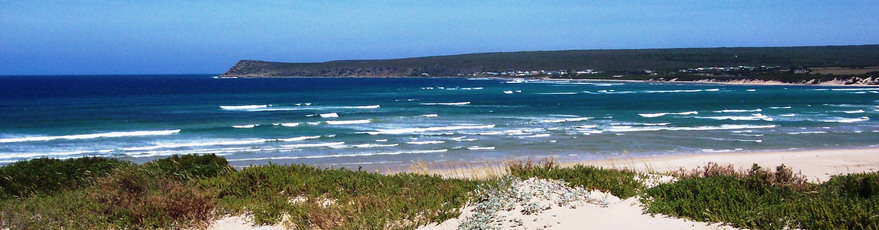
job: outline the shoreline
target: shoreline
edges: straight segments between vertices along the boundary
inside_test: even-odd
[[[691,81],[665,81],[643,80],[619,79],[578,79],[572,78],[568,79],[540,77],[517,77],[513,78],[493,77],[467,77],[445,76],[426,77],[422,76],[246,76],[224,77],[218,76],[218,79],[267,79],[290,78],[332,78],[336,79],[341,78],[374,78],[378,79],[395,78],[407,78],[414,79],[421,78],[452,79],[468,79],[477,78],[495,80],[508,80],[519,79],[534,80],[557,81],[586,81],[609,82],[655,83],[666,84],[694,84],[717,85],[731,85],[754,86],[805,86],[828,87],[874,87],[879,85],[869,84],[851,84],[833,83],[833,81],[823,82],[813,84],[801,83],[791,83],[769,80],[746,80],[724,81],[703,80]]]
[[[665,155],[645,156],[592,160],[558,161],[560,167],[569,167],[580,164],[605,168],[626,169],[649,173],[664,173],[676,171],[681,169],[689,170],[704,166],[710,162],[717,163],[722,166],[733,164],[737,169],[748,169],[755,163],[764,168],[774,168],[782,164],[807,177],[812,181],[825,181],[834,175],[865,172],[879,170],[879,148],[824,149],[787,151],[768,151],[717,153],[698,153],[674,155]],[[506,164],[516,161],[499,161],[481,166],[455,166],[440,168],[432,168],[431,164],[417,166],[412,169],[385,173],[387,174],[405,172],[410,172],[424,174],[436,174],[444,177],[455,178],[484,178],[502,175],[506,173]]]

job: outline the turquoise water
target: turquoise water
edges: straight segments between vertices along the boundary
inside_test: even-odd
[[[351,167],[385,167],[408,164],[415,160],[447,162],[469,162],[552,157],[567,159],[598,159],[607,157],[774,150],[876,147],[879,139],[879,87],[737,86],[733,85],[467,79],[419,78],[304,78],[282,79],[214,79],[206,75],[166,75],[162,76],[52,76],[0,77],[0,164],[38,157],[67,158],[87,156],[111,156],[141,162],[174,154],[213,153],[227,157],[232,164],[297,163]]]

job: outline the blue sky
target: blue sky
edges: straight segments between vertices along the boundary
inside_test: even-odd
[[[879,1],[512,1],[411,1],[222,1],[104,1],[84,0],[72,1],[4,0],[0,2],[0,75],[85,74],[222,73],[239,59],[297,62],[315,62],[344,59],[379,59],[484,52],[589,49],[832,45],[879,44]]]

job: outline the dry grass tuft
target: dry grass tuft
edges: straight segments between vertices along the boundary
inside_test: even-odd
[[[134,167],[120,170],[111,176],[99,179],[96,188],[90,196],[105,207],[103,213],[125,220],[126,224],[132,224],[136,226],[146,226],[160,228],[175,226],[206,227],[214,216],[212,212],[214,208],[211,194],[190,186],[185,186],[182,182],[162,177],[158,177],[143,169]]]
[[[672,174],[682,179],[697,178],[704,178],[720,176],[730,176],[742,179],[749,179],[769,185],[784,186],[788,186],[796,188],[801,188],[808,183],[807,177],[800,172],[795,173],[788,167],[784,165],[777,166],[775,170],[763,168],[757,164],[753,164],[751,168],[747,169],[736,169],[734,165],[721,165],[714,162],[710,162],[703,166],[688,170],[682,168]]]

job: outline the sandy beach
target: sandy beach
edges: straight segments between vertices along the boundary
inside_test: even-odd
[[[738,168],[746,169],[756,163],[764,167],[773,167],[783,164],[804,175],[814,182],[825,181],[834,175],[874,171],[879,169],[879,148],[846,149],[775,152],[723,153],[643,157],[573,162],[562,162],[563,167],[579,164],[590,165],[608,168],[631,169],[642,172],[660,174],[681,169],[693,169],[713,162],[723,165],[731,164]],[[548,229],[734,229],[734,228],[711,223],[698,222],[658,215],[654,216],[642,213],[638,198],[620,199],[608,194],[599,194],[607,199],[607,206],[586,205],[575,208],[562,207],[534,215],[525,216],[520,213],[508,213],[508,217],[525,219],[523,226],[529,229],[543,228]],[[485,168],[481,170],[439,170],[440,174],[457,177],[466,176],[466,172],[477,173],[469,176],[483,177],[502,172],[501,168]],[[472,207],[467,207],[460,217],[437,224],[419,228],[426,230],[456,229],[462,218],[470,214]]]
[[[619,159],[577,162],[563,163],[564,165],[583,164],[615,168],[626,168],[644,172],[665,172],[677,170],[681,168],[690,169],[705,165],[709,162],[714,162],[722,165],[731,164],[741,168],[749,168],[754,164],[758,164],[764,167],[773,167],[783,164],[792,168],[796,172],[800,172],[815,182],[824,181],[835,175],[879,170],[879,148],[867,148],[865,149],[841,149],[819,150],[789,151],[730,153],[721,153],[663,156],[659,156]]]
[[[713,162],[723,165],[731,164],[738,168],[745,169],[750,168],[754,163],[766,167],[773,167],[783,164],[804,175],[814,182],[826,181],[834,175],[874,171],[879,169],[879,148],[867,148],[865,149],[838,149],[816,150],[697,154],[666,156],[657,156],[587,161],[571,162],[560,162],[563,167],[579,164],[590,165],[608,168],[629,169],[657,175],[682,169],[693,169]],[[643,213],[637,197],[622,199],[606,193],[591,191],[590,196],[603,200],[605,205],[586,204],[554,208],[537,214],[524,215],[515,210],[503,213],[507,219],[523,220],[515,227],[504,225],[502,229],[682,229],[735,229],[714,223],[698,222],[658,215],[654,216]],[[482,178],[498,176],[505,173],[505,168],[499,167],[491,167],[428,169],[424,168],[412,170],[421,173],[430,173],[459,178],[465,177]],[[470,205],[464,208],[460,217],[418,228],[424,230],[456,229],[465,217],[472,215],[474,206]],[[216,222],[212,229],[252,229],[246,221],[240,217],[229,217]],[[261,227],[258,229],[283,229],[282,225]],[[666,176],[665,180],[671,179]]]
[[[558,162],[563,166],[570,166],[579,164],[596,166],[605,168],[630,169],[641,172],[654,173],[663,173],[685,169],[691,169],[705,165],[710,162],[726,165],[730,164],[742,169],[750,168],[754,163],[764,167],[774,167],[783,164],[804,175],[814,182],[825,181],[834,175],[874,171],[879,169],[879,148],[865,148],[863,149],[835,149],[791,151],[771,151],[687,154],[606,159],[602,160],[570,161]],[[481,178],[497,176],[505,173],[504,162],[499,162],[486,166],[466,167],[425,165],[412,170],[419,173],[436,174],[447,177],[458,178]]]

